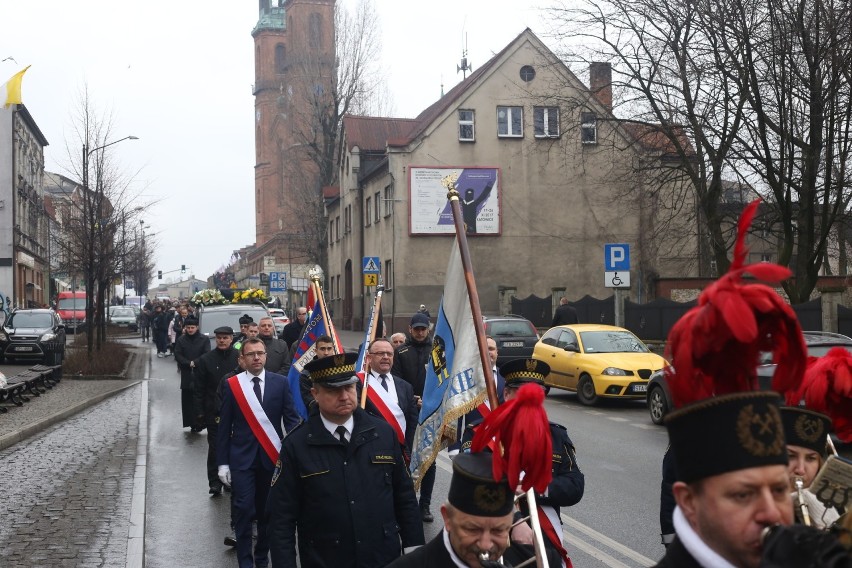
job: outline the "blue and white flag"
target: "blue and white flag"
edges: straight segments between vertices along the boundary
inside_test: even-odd
[[[447,270],[444,293],[440,304],[426,376],[422,404],[413,446],[410,469],[416,487],[441,450],[457,440],[457,419],[469,412],[485,400],[486,394],[485,382],[465,278],[457,241],[454,241]]]

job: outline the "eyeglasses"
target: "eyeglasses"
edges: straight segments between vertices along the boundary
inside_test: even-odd
[[[243,356],[247,358],[260,358],[266,355],[266,354],[265,350],[264,352],[259,352],[243,353]]]
[[[392,352],[371,352],[368,354],[381,357],[391,357],[395,354]]]

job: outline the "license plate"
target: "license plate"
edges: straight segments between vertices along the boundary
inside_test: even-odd
[[[632,388],[633,392],[647,392],[647,385],[643,384],[636,384],[638,385],[633,385]]]
[[[33,350],[33,346],[16,346],[15,348],[14,346],[14,351],[19,352],[29,352]]]
[[[523,341],[506,341],[508,342],[503,342],[502,347],[507,348],[513,347],[514,348],[521,347],[525,346]]]

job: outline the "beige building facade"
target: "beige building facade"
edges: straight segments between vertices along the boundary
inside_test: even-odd
[[[669,242],[661,235],[659,205],[668,189],[644,174],[650,165],[659,169],[664,151],[613,116],[609,66],[592,64],[590,91],[528,28],[505,48],[415,119],[346,117],[340,167],[339,195],[327,202],[329,227],[328,270],[325,288],[338,325],[345,329],[360,329],[376,288],[364,286],[362,258],[377,257],[384,286],[383,315],[395,331],[405,330],[410,316],[424,303],[436,317],[453,237],[441,177],[458,176],[457,187],[467,205],[468,241],[483,314],[509,314],[512,298],[566,296],[572,301],[587,295],[606,297],[612,291],[604,286],[604,243],[630,244],[632,300],[648,300],[652,289],[648,284],[661,275],[689,275],[689,260],[697,255],[696,238],[688,228]]]

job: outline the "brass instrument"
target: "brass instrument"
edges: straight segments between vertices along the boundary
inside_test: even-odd
[[[797,506],[802,517],[803,524],[806,526],[812,526],[812,524],[809,512],[808,506],[804,498],[804,488],[803,479],[797,476],[794,480],[797,496]]]
[[[535,556],[517,565],[513,568],[521,568],[531,565],[534,561],[536,568],[550,568],[544,546],[544,538],[539,519],[534,490],[531,488],[524,494],[516,497],[516,502],[522,498],[526,498],[529,512],[528,516],[520,519],[512,525],[512,528],[522,523],[529,521],[534,534],[534,546]],[[480,561],[485,565],[491,565],[495,562],[491,560],[489,552],[482,552],[480,555]]]

